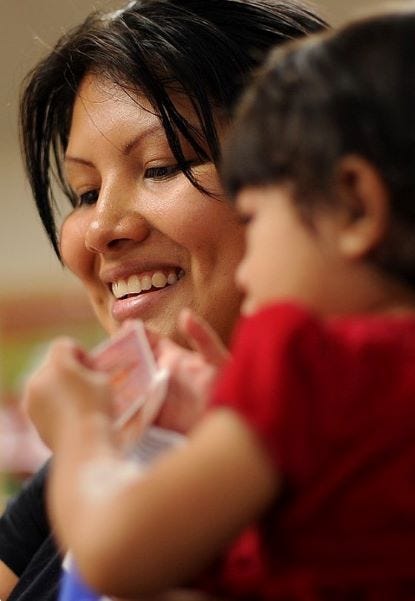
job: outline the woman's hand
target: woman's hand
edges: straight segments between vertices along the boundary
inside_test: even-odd
[[[180,315],[178,326],[192,350],[185,349],[168,339],[161,339],[150,333],[150,341],[159,367],[168,369],[170,375],[169,386],[166,399],[156,422],[159,426],[185,433],[194,426],[204,413],[219,372],[230,356],[228,351],[214,330],[210,327],[208,323],[188,309],[184,309]]]
[[[44,361],[29,378],[26,384],[23,397],[23,405],[38,431],[40,436],[47,446],[53,450],[60,439],[64,430],[74,426],[87,415],[93,413],[99,413],[111,419],[111,396],[106,374],[91,370],[87,353],[71,339],[59,339],[52,344]]]

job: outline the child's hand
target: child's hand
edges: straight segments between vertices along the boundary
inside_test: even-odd
[[[193,350],[187,350],[168,339],[160,339],[154,335],[150,335],[151,344],[159,367],[168,369],[170,373],[169,387],[166,399],[157,420],[157,425],[184,433],[191,429],[204,413],[219,371],[229,358],[229,353],[216,333],[203,319],[186,309],[181,312],[178,326]]]
[[[73,427],[87,414],[96,413],[101,413],[111,419],[111,397],[106,375],[89,368],[89,361],[87,353],[74,342],[68,339],[59,339],[51,345],[50,349],[44,361],[30,377],[26,383],[23,399],[23,405],[38,431],[41,438],[49,448],[54,449],[64,430]]]

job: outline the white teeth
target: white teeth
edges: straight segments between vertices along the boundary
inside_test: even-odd
[[[127,283],[123,280],[118,281],[120,282],[116,282],[113,286],[113,292],[116,297],[116,298],[120,298],[128,294],[128,290]]]
[[[166,286],[167,282],[167,277],[161,272],[157,272],[153,274],[152,279],[152,285],[156,288],[162,288]]]
[[[127,283],[128,289],[128,294],[139,294],[141,291],[141,285],[140,278],[136,275],[132,275],[128,280],[128,285]]]
[[[133,275],[128,278],[128,280],[119,280],[111,285],[113,295],[118,299],[122,298],[128,295],[137,295],[144,291],[148,291],[153,287],[158,289],[163,288],[167,285],[171,285],[176,283],[183,273],[181,270],[179,275],[172,271],[170,271],[167,275],[161,271],[157,271],[151,276],[147,274],[141,277],[137,275]]]
[[[146,275],[141,278],[141,284],[142,290],[147,291],[151,289],[152,285],[152,278],[148,275]]]
[[[178,279],[175,273],[173,272],[168,273],[167,282],[170,286],[171,285],[177,282]]]

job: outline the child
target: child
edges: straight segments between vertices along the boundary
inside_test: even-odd
[[[27,395],[35,420],[55,451],[49,495],[51,517],[62,545],[71,549],[84,579],[99,591],[120,596],[150,594],[204,578],[199,575],[217,573],[209,592],[230,598],[286,600],[415,600],[415,208],[415,9],[375,16],[306,42],[295,43],[273,53],[243,103],[225,155],[223,177],[247,227],[247,248],[236,278],[245,295],[243,309],[246,315],[235,333],[233,356],[219,381],[208,411],[189,431],[188,444],[162,457],[146,475],[138,475],[121,453],[111,427],[110,397],[105,377],[88,369],[74,343],[57,343],[46,365],[33,377]],[[180,350],[167,345],[171,360],[180,363]],[[159,361],[167,362],[162,343]]]

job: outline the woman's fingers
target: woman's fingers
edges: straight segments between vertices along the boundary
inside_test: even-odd
[[[63,403],[61,396],[60,374],[65,375],[73,369],[71,365],[74,361],[75,345],[69,339],[58,339],[49,349],[43,361],[27,380],[24,390],[22,401],[23,408],[34,424],[38,431],[40,436],[47,445],[52,448],[57,418],[61,411],[60,407]]]
[[[79,416],[84,413],[98,410],[102,412],[110,413],[111,401],[107,375],[90,369],[88,355],[78,344],[69,339],[58,339],[51,346],[42,364],[31,374],[26,383],[22,401],[24,409],[36,427],[41,437],[49,447],[53,448],[60,431],[64,427],[70,415]]]

